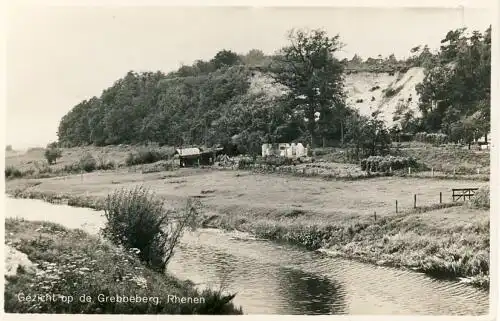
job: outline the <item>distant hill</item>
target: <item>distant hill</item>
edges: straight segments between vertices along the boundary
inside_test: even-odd
[[[299,95],[286,97],[287,88],[275,84],[270,73],[272,63],[280,60],[254,49],[245,55],[239,55],[228,50],[221,50],[209,61],[196,61],[190,66],[184,66],[167,74],[160,72],[138,73],[131,71],[97,96],[81,102],[63,117],[58,128],[59,143],[64,146],[129,144],[153,142],[168,145],[207,145],[232,143],[255,150],[261,142],[309,140],[307,120],[314,118],[305,118],[304,110],[298,111],[296,106],[308,106]],[[490,69],[491,27],[483,34],[476,31],[469,35],[462,29],[448,32],[438,52],[432,54],[428,46],[411,48],[411,57],[401,62],[393,56],[362,59],[356,55],[350,60],[344,59],[338,68],[343,68],[347,108],[343,108],[344,98],[340,97],[334,110],[343,114],[338,116],[324,108],[328,116],[317,120],[322,141],[338,142],[344,133],[341,126],[345,119],[348,135],[358,138],[370,136],[369,132],[377,125],[375,132],[386,132],[379,120],[394,133],[443,132],[455,141],[470,141],[476,136],[489,131],[490,91]],[[311,77],[297,74],[294,68],[284,71],[295,77]]]

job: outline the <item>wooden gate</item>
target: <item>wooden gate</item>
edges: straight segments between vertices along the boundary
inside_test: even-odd
[[[453,202],[459,201],[461,200],[465,201],[467,198],[469,199],[475,195],[475,191],[479,189],[477,188],[459,188],[457,189],[452,189],[452,196]]]

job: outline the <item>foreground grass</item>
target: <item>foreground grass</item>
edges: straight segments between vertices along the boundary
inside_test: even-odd
[[[4,310],[9,313],[34,313],[139,314],[241,314],[242,310],[231,303],[233,296],[224,296],[222,293],[208,290],[201,292],[195,289],[192,283],[178,280],[171,276],[158,273],[148,269],[141,263],[135,254],[113,246],[104,240],[86,234],[80,230],[70,230],[56,224],[45,222],[33,222],[7,218],[5,223],[6,235],[6,243],[27,255],[30,260],[38,266],[36,274],[19,269],[17,275],[6,278]],[[41,301],[27,302],[23,299],[32,294],[50,294],[72,296],[74,301],[70,303],[62,301],[62,297],[55,301]],[[99,302],[100,296],[127,296],[152,298],[146,302],[124,303]],[[168,301],[171,296],[190,298],[199,298],[199,303],[173,303]],[[79,302],[80,295],[88,295],[92,302]]]

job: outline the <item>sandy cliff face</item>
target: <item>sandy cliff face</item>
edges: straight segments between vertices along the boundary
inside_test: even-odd
[[[362,115],[369,115],[376,110],[381,110],[380,118],[384,120],[389,127],[393,124],[393,115],[397,105],[400,103],[407,102],[412,110],[418,115],[418,96],[415,89],[416,85],[422,82],[424,78],[424,69],[416,67],[410,69],[405,73],[396,73],[392,76],[387,73],[375,73],[363,72],[346,76],[347,103],[359,110]],[[391,89],[396,93],[393,96],[387,97],[387,91]]]
[[[374,110],[381,110],[380,118],[384,120],[388,126],[394,125],[393,116],[394,112],[398,104],[403,102],[408,103],[409,107],[415,111],[415,116],[419,115],[417,106],[418,102],[418,96],[415,89],[416,85],[422,82],[424,78],[424,68],[415,67],[410,69],[405,73],[396,72],[393,76],[386,73],[382,73],[362,72],[346,75],[345,82],[345,87],[347,94],[347,103],[359,110],[362,115],[369,116]],[[271,97],[275,97],[284,93],[285,89],[274,84],[270,77],[260,72],[255,71],[250,81],[250,93],[255,94],[264,92]],[[386,94],[389,89],[395,93],[390,97]]]

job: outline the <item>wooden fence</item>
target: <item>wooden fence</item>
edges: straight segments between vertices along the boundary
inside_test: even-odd
[[[465,201],[468,197],[469,201],[475,194],[475,191],[479,189],[477,188],[454,188],[456,189],[452,189],[452,196],[453,202],[459,201],[461,200]]]

